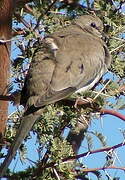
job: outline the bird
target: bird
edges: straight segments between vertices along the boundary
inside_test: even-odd
[[[36,121],[41,116],[43,107],[49,104],[54,103],[61,100],[66,98],[72,94],[76,92],[82,92],[86,91],[90,89],[97,83],[104,73],[106,73],[111,63],[111,56],[107,46],[103,39],[103,24],[99,17],[95,15],[82,15],[73,20],[71,24],[53,33],[46,36],[42,41],[40,45],[35,51],[27,74],[21,94],[20,104],[24,106],[25,110],[24,114],[21,119],[21,124],[18,130],[14,141],[10,147],[8,151],[7,155],[0,167],[0,178],[5,174],[7,169],[21,144]]]

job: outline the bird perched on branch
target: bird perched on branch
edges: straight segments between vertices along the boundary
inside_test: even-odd
[[[107,70],[111,62],[111,58],[107,47],[105,43],[102,39],[103,35],[103,26],[102,22],[98,17],[89,15],[83,15],[78,18],[70,25],[65,28],[46,37],[43,40],[40,47],[35,52],[24,84],[24,88],[22,89],[21,96],[20,104],[24,105],[26,110],[22,118],[21,123],[13,144],[12,144],[4,161],[1,166],[0,171],[0,178],[4,175],[8,167],[16,153],[17,150],[37,119],[39,118],[42,113],[42,107],[49,104],[53,103],[65,98],[75,92],[81,91],[85,91],[93,87]]]

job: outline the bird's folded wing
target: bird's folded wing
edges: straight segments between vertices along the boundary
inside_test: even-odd
[[[87,86],[89,90],[89,85],[98,76],[98,77],[95,83],[97,82],[102,75],[106,70],[105,58],[106,58],[105,50],[100,39],[93,37],[93,36],[86,33],[78,33],[68,34],[67,32],[66,36],[62,36],[62,35],[54,37],[54,35],[51,37],[57,48],[56,52],[55,59],[53,60],[55,64],[52,74],[50,84],[45,94],[40,96],[36,102],[35,105],[37,108],[46,104],[52,103],[64,98],[74,92],[78,89]]]

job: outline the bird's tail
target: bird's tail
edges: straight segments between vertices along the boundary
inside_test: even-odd
[[[1,164],[0,169],[0,177],[3,177],[6,172],[6,171],[10,164],[16,153],[16,152],[20,146],[23,140],[24,140],[28,133],[31,129],[36,120],[40,117],[40,112],[39,112],[40,110],[34,113],[30,114],[29,114],[23,117],[22,116],[21,124],[17,133],[14,140],[13,144],[11,145],[7,155],[3,163]]]

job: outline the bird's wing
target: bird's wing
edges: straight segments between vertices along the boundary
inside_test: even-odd
[[[83,87],[87,87],[87,89],[90,89],[89,85],[94,81],[95,84],[106,70],[106,66],[105,61],[106,57],[105,50],[104,48],[101,40],[90,35],[85,33],[75,33],[71,34],[65,33],[65,35],[61,34],[60,36],[56,34],[56,38],[53,34],[53,40],[56,44],[58,48],[56,51],[55,60],[55,64],[50,82],[49,87],[45,93],[45,94],[39,97],[35,104],[36,108],[47,104],[52,103],[64,98],[79,89]]]

